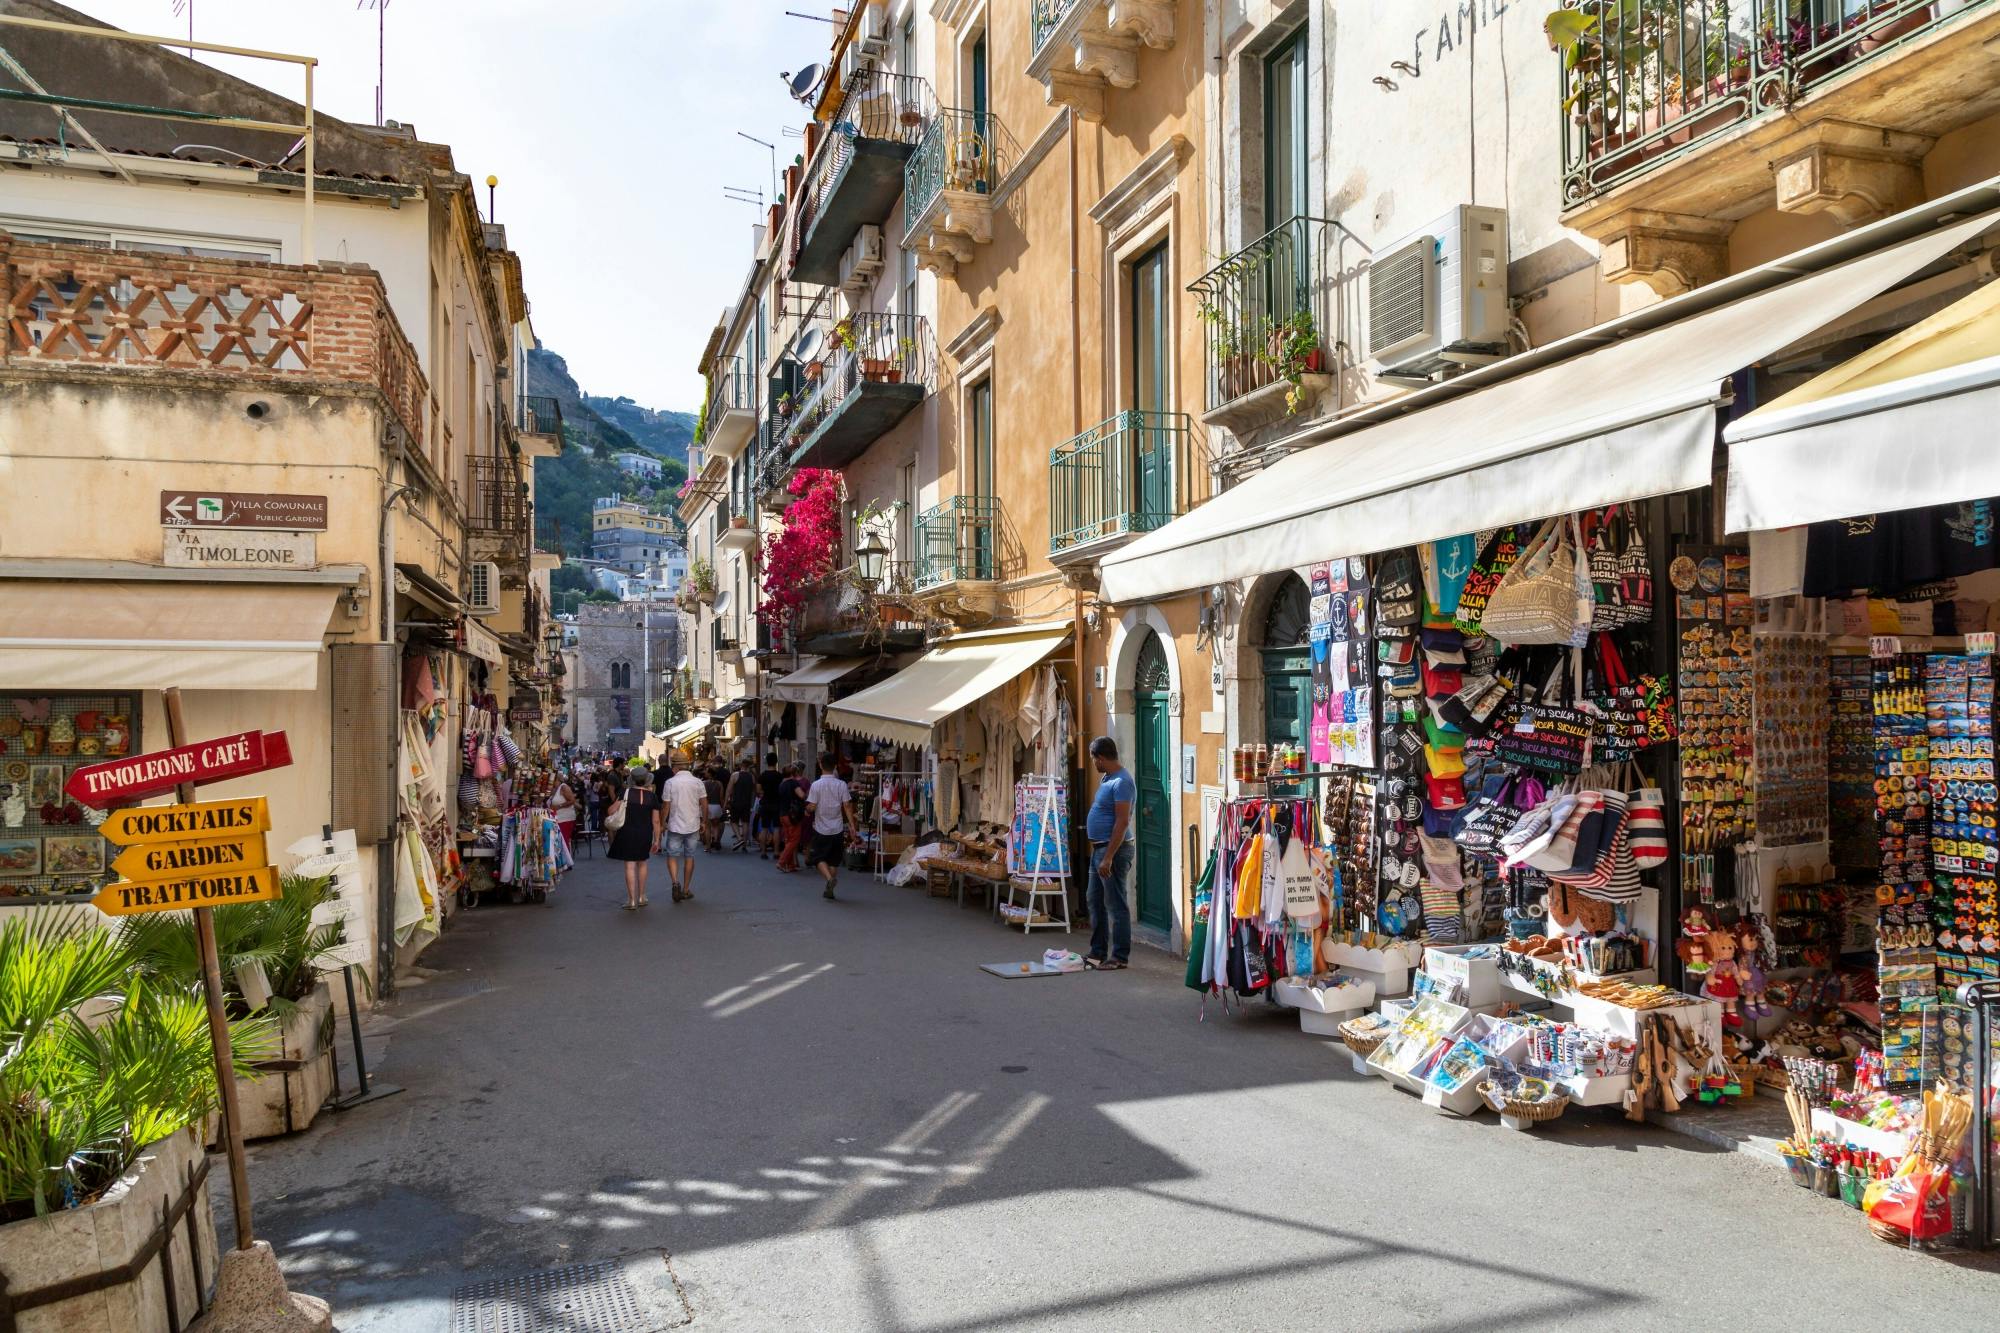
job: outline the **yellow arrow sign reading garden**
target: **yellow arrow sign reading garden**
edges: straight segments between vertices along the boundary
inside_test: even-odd
[[[97,830],[102,836],[122,846],[145,842],[161,843],[235,837],[268,832],[271,826],[267,800],[263,797],[244,798],[160,806],[129,807],[112,813]]]
[[[117,916],[276,899],[282,896],[276,871],[267,865],[256,869],[152,883],[115,882],[98,891],[92,902],[104,914]]]
[[[256,833],[247,836],[179,842],[141,844],[129,847],[112,861],[111,869],[126,880],[150,882],[186,879],[191,876],[260,868],[268,863],[264,834]]]

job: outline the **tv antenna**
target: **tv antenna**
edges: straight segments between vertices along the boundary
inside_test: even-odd
[[[379,126],[385,125],[384,110],[384,99],[386,56],[386,11],[392,0],[357,0],[357,10],[374,9],[378,16],[378,80],[375,99],[375,123]]]
[[[761,211],[765,205],[765,197],[761,188],[723,186],[722,191],[726,198],[736,202],[752,203]]]
[[[776,145],[739,130],[735,133],[740,137],[758,145],[766,147],[770,155],[771,191],[774,198],[777,192],[778,175],[776,165]]]

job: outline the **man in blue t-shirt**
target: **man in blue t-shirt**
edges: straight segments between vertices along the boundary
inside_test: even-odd
[[[1102,778],[1086,818],[1086,835],[1091,847],[1087,899],[1092,929],[1091,946],[1084,965],[1094,970],[1116,970],[1128,967],[1131,944],[1130,912],[1126,886],[1135,855],[1129,836],[1136,785],[1130,773],[1120,765],[1115,741],[1104,735],[1092,741],[1088,749],[1095,768]]]

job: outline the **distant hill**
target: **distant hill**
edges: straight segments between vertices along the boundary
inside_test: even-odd
[[[675,492],[686,476],[685,452],[696,420],[692,414],[643,408],[629,398],[603,398],[584,395],[559,354],[544,348],[528,353],[527,392],[556,398],[564,419],[564,450],[558,457],[536,461],[537,545],[575,558],[589,555],[592,505],[597,498],[618,493],[638,500],[654,511],[672,516]],[[653,486],[618,470],[612,455],[627,451],[649,454],[661,459],[665,476]]]

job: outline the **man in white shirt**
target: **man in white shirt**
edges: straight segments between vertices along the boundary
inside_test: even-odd
[[[807,816],[811,823],[811,841],[807,861],[818,868],[825,882],[824,899],[834,900],[837,877],[848,844],[858,826],[848,784],[834,774],[837,762],[833,753],[823,753],[819,760],[820,774],[807,792]]]
[[[667,819],[664,847],[675,903],[693,898],[692,883],[696,842],[704,839],[707,815],[706,786],[689,768],[685,762],[677,758],[673,762],[674,773],[664,789]]]

